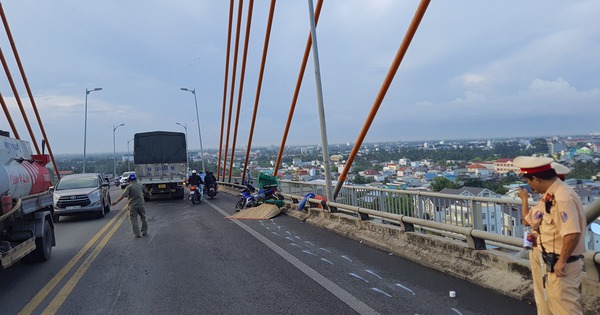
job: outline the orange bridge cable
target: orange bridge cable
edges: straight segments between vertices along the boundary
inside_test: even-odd
[[[309,30],[309,34],[304,54],[296,84],[294,93],[283,136],[274,170],[274,176],[277,176],[278,171],[281,160],[282,154],[284,150],[292,119],[294,114],[299,92],[302,82],[306,67],[312,44],[312,37]],[[315,9],[315,27],[317,26],[321,10],[323,4],[323,0],[319,0]]]
[[[224,171],[227,172],[227,162],[229,143],[231,124],[233,106],[233,102],[235,89],[235,85],[237,66],[237,60],[239,49],[239,43],[241,23],[242,16],[243,0],[240,0],[239,3],[236,30],[236,40],[234,52],[234,55],[231,85],[229,110],[228,119],[226,138],[226,142],[224,160]],[[230,166],[228,176],[228,181],[231,182],[231,164]]]
[[[422,0],[417,10],[401,44],[376,98],[364,125],[345,165],[343,170],[338,179],[333,195],[333,200],[335,200],[346,179],[347,174],[364,140],[382,102],[405,55],[431,0]]]
[[[235,123],[234,126],[234,130],[232,146],[232,152],[231,157],[230,168],[233,166],[237,137],[241,104],[243,94],[243,90],[245,78],[245,73],[247,58],[248,47],[250,34],[252,17],[254,0],[250,0],[248,7],[247,20],[246,27],[244,48],[242,60],[242,64],[239,89]],[[242,172],[242,180],[244,179],[244,175]],[[231,169],[230,172],[231,175]]]
[[[0,102],[2,106],[4,112],[8,122],[12,130],[13,134],[16,139],[20,139],[20,137],[16,128],[13,121],[9,111],[8,108],[7,104],[5,102],[4,98],[0,92]]]
[[[221,122],[219,148],[218,158],[217,165],[217,179],[221,179],[221,157],[223,142],[224,123],[226,110],[227,90],[228,83],[229,63],[231,37],[233,14],[233,8],[234,4],[233,0],[230,0],[229,21],[228,28],[227,43],[227,47],[225,68],[224,83],[223,100]],[[224,171],[222,178],[224,181]],[[225,168],[223,166],[223,171]]]
[[[245,177],[248,164],[254,130],[258,108],[260,96],[266,61],[273,19],[276,1],[277,0],[271,0],[268,21],[266,30],[260,69],[255,99],[253,114],[250,129],[243,172],[242,173],[242,180],[245,180]]]
[[[7,20],[1,2],[0,5],[0,15],[2,19],[13,53],[18,66],[26,89],[34,112],[40,129],[44,140],[45,140],[48,151],[54,167],[55,173],[58,179],[60,179],[60,175],[58,169],[51,147],[42,122],[29,84],[21,61]]]
[[[34,134],[28,119],[14,82],[4,55],[0,47],[0,58],[8,80],[12,90],[14,96],[16,100],[25,123],[31,138],[31,142],[33,142],[37,154],[41,154]]]

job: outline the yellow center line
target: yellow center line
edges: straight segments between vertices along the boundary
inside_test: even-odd
[[[128,211],[127,205],[115,216],[91,239],[87,243],[52,279],[42,288],[18,314],[21,315],[27,315],[32,314],[39,305],[62,280],[66,275],[79,261],[88,250],[95,244],[102,234],[106,232],[120,216],[123,218]]]
[[[126,217],[125,215],[121,215],[117,223],[113,225],[112,229],[107,233],[101,241],[75,272],[47,307],[42,313],[44,315],[56,314],[58,310],[67,298],[82,277],[100,252],[112,237]]]

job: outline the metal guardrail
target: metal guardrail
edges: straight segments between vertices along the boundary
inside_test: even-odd
[[[465,227],[507,236],[522,238],[524,234],[524,227],[522,223],[521,206],[521,201],[516,199],[466,196],[453,195],[422,191],[383,189],[373,187],[344,185],[335,201],[339,204],[349,205],[379,212],[372,215],[380,215],[384,213],[401,215],[457,226]],[[310,192],[319,195],[325,196],[325,184],[318,184],[281,180],[280,185],[282,192],[289,194],[303,196]]]

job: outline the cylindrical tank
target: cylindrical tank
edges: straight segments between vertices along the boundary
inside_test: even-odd
[[[45,191],[50,187],[51,183],[49,171],[44,165],[48,162],[47,155],[40,155],[32,156],[30,147],[28,142],[14,139],[8,137],[0,136],[0,146],[3,148],[0,151],[0,195],[8,194],[15,198]]]

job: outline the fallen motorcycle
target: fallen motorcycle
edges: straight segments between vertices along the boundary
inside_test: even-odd
[[[263,188],[259,189],[257,194],[256,194],[255,198],[259,204],[263,203],[267,200],[282,200],[282,198],[280,194],[279,196],[277,185],[273,185],[271,186],[264,186]]]
[[[255,197],[251,192],[249,188],[246,188],[240,192],[240,200],[236,203],[235,210],[237,212],[247,207],[252,207],[258,205],[257,201]]]

